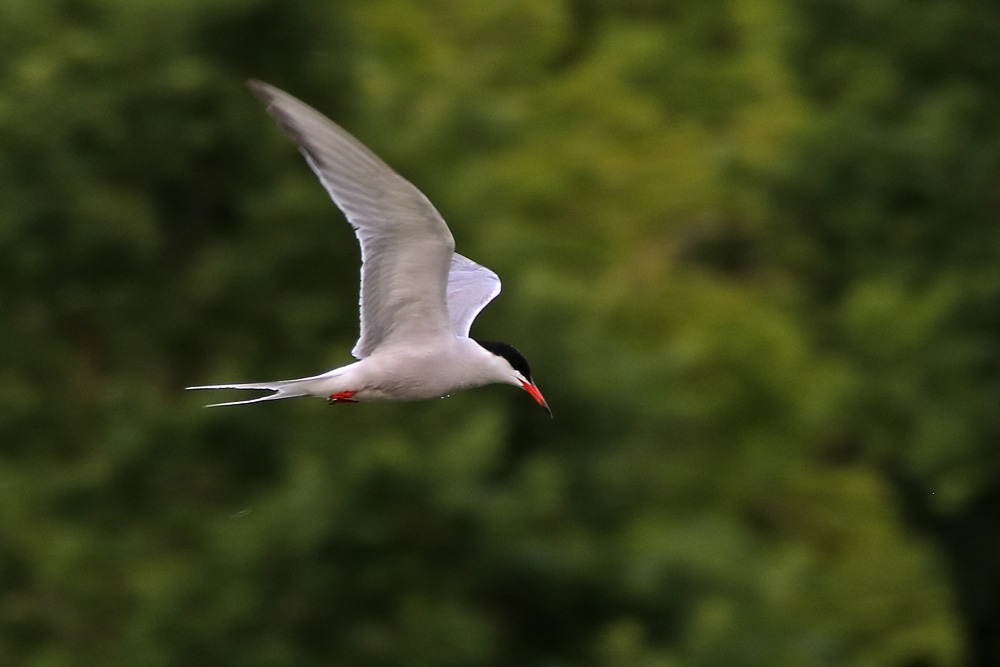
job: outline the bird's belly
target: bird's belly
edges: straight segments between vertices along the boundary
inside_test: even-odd
[[[442,397],[454,392],[479,386],[466,372],[463,364],[457,364],[446,355],[436,352],[422,354],[412,354],[384,359],[369,358],[373,361],[370,377],[363,387],[358,390],[354,398],[365,402],[388,401],[415,401]]]

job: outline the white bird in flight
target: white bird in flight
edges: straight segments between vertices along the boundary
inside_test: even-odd
[[[209,407],[243,404],[304,396],[319,396],[335,403],[420,400],[447,396],[457,391],[498,383],[520,386],[551,415],[550,408],[533,381],[527,360],[511,345],[474,339],[468,336],[474,318],[502,289],[495,272],[457,253],[453,237],[443,218],[424,194],[338,125],[296,98],[266,83],[250,80],[247,85],[267,106],[267,111],[298,146],[305,159],[354,230],[361,247],[360,336],[351,353],[359,360],[316,376],[281,381],[195,386],[186,389],[270,390],[271,394],[247,400],[213,404]]]

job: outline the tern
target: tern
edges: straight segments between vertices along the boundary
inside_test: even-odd
[[[217,403],[207,407],[235,405],[306,396],[318,396],[334,403],[425,400],[495,383],[508,384],[522,388],[551,415],[551,410],[532,378],[530,368],[522,354],[508,344],[470,338],[470,327],[481,310],[502,291],[497,273],[457,253],[453,236],[444,220],[426,196],[349,133],[310,106],[269,84],[252,80],[247,85],[267,106],[267,111],[297,145],[308,164],[355,231],[361,250],[360,336],[351,353],[358,360],[316,376],[288,380],[186,387],[192,390],[224,389],[269,390],[270,394],[246,400]]]

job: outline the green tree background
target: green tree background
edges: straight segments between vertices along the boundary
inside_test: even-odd
[[[223,0],[5,0],[0,12],[0,665],[242,665],[917,666],[1000,665],[1000,5],[946,0],[624,0]],[[527,355],[557,418],[551,422],[523,393],[496,386],[429,403],[330,407],[307,400],[206,411],[185,384],[304,376],[345,362],[356,334],[357,247],[350,232],[294,149],[242,85],[249,76],[275,83],[338,120],[426,192],[449,221],[461,249],[505,278],[505,292],[476,322],[480,335],[512,342]]]

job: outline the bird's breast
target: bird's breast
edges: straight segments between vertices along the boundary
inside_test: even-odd
[[[366,358],[358,366],[366,365],[364,369],[359,368],[359,379],[363,379],[363,388],[358,391],[358,399],[365,401],[411,401],[441,397],[458,391],[488,384],[480,379],[481,373],[477,373],[476,364],[455,347],[440,349],[436,348],[389,351]]]

